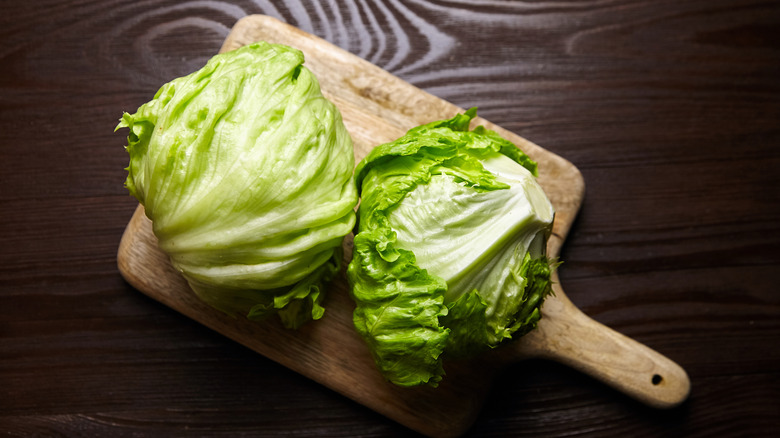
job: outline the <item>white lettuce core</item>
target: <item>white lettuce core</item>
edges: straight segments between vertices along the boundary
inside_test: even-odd
[[[553,208],[543,190],[529,171],[508,157],[497,153],[482,161],[484,168],[495,175],[498,181],[507,184],[510,188],[488,191],[478,191],[447,175],[434,175],[428,184],[420,184],[406,196],[388,216],[391,226],[397,235],[398,248],[409,250],[415,254],[418,266],[445,280],[449,286],[444,301],[453,302],[464,293],[477,289],[488,304],[488,319],[496,312],[501,313],[500,307],[504,301],[511,301],[515,293],[522,293],[526,281],[517,274],[526,252],[534,259],[544,255],[546,238],[554,217]]]

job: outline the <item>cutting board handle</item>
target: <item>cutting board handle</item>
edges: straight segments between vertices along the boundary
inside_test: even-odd
[[[687,398],[690,391],[690,381],[685,370],[673,361],[648,347],[593,320],[577,308],[565,295],[556,276],[555,295],[548,298],[543,306],[543,317],[537,329],[518,341],[515,351],[525,358],[534,357],[547,359],[562,363],[589,375],[650,406],[658,408],[669,408],[679,405]]]

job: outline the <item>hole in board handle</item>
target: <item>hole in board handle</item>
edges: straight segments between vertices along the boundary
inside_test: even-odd
[[[651,379],[652,384],[654,385],[658,385],[663,381],[663,377],[662,376],[658,374],[654,374]]]

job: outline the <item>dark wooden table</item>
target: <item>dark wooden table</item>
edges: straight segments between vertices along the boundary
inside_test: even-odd
[[[118,274],[115,257],[120,236],[136,205],[123,187],[127,160],[123,134],[112,132],[119,116],[150,99],[161,83],[199,68],[218,49],[232,26],[240,17],[257,12],[274,16],[324,38],[461,107],[478,106],[482,116],[570,160],[583,172],[587,188],[584,205],[562,253],[561,279],[570,298],[589,315],[669,356],[687,370],[694,385],[689,400],[678,408],[662,412],[644,406],[564,366],[541,361],[519,362],[502,372],[470,434],[474,436],[775,437],[780,427],[780,4],[775,1],[641,1],[533,2],[448,0],[324,2],[283,1],[229,2],[93,1],[2,2],[0,18],[0,308],[0,434],[16,436],[385,436],[411,433],[391,421],[236,344],[135,291]]]

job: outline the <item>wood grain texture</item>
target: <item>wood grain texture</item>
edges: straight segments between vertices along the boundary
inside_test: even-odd
[[[331,283],[326,317],[302,331],[283,330],[278,323],[258,323],[228,317],[200,302],[158,248],[142,208],[138,207],[118,247],[119,271],[128,282],[147,295],[260,353],[419,432],[432,436],[458,436],[466,431],[476,417],[492,376],[484,360],[445,364],[446,383],[438,388],[401,389],[385,382],[378,373],[364,344],[354,330],[351,316],[354,305],[347,297],[348,284],[344,272]],[[338,106],[354,142],[356,161],[362,160],[375,145],[395,139],[408,129],[433,120],[448,118],[463,110],[422,91],[367,62],[319,38],[263,14],[244,17],[235,25],[222,48],[223,53],[257,41],[285,44],[302,50],[307,59],[306,64],[320,81],[323,92]],[[543,320],[535,332],[502,348],[502,356],[512,355],[507,350],[519,357],[544,357],[571,365],[654,407],[673,407],[685,401],[690,385],[686,373],[676,364],[656,352],[589,319],[568,300],[556,276],[555,295],[547,299],[543,311]],[[495,130],[530,154],[540,164],[540,181],[557,211],[552,236],[548,244],[548,255],[556,257],[580,206],[584,189],[581,174],[571,163],[485,120],[475,120]],[[351,238],[345,241],[345,267],[350,258]]]
[[[136,205],[122,187],[127,161],[123,136],[112,132],[121,111],[131,111],[148,100],[162,83],[200,67],[222,44],[231,28],[241,17],[256,13],[270,15],[323,38],[460,107],[480,106],[480,115],[566,158],[580,169],[589,190],[562,250],[561,280],[571,301],[597,320],[664,353],[687,369],[694,385],[690,400],[672,411],[650,410],[579,372],[545,360],[523,361],[502,371],[468,436],[728,437],[771,437],[780,426],[780,294],[780,128],[780,7],[776,2],[747,0],[524,2],[443,0],[318,2],[295,1],[48,1],[3,3],[0,18],[0,251],[0,431],[15,436],[397,436],[409,433],[398,424],[227,339],[131,289],[117,273],[115,256],[120,237]]]

